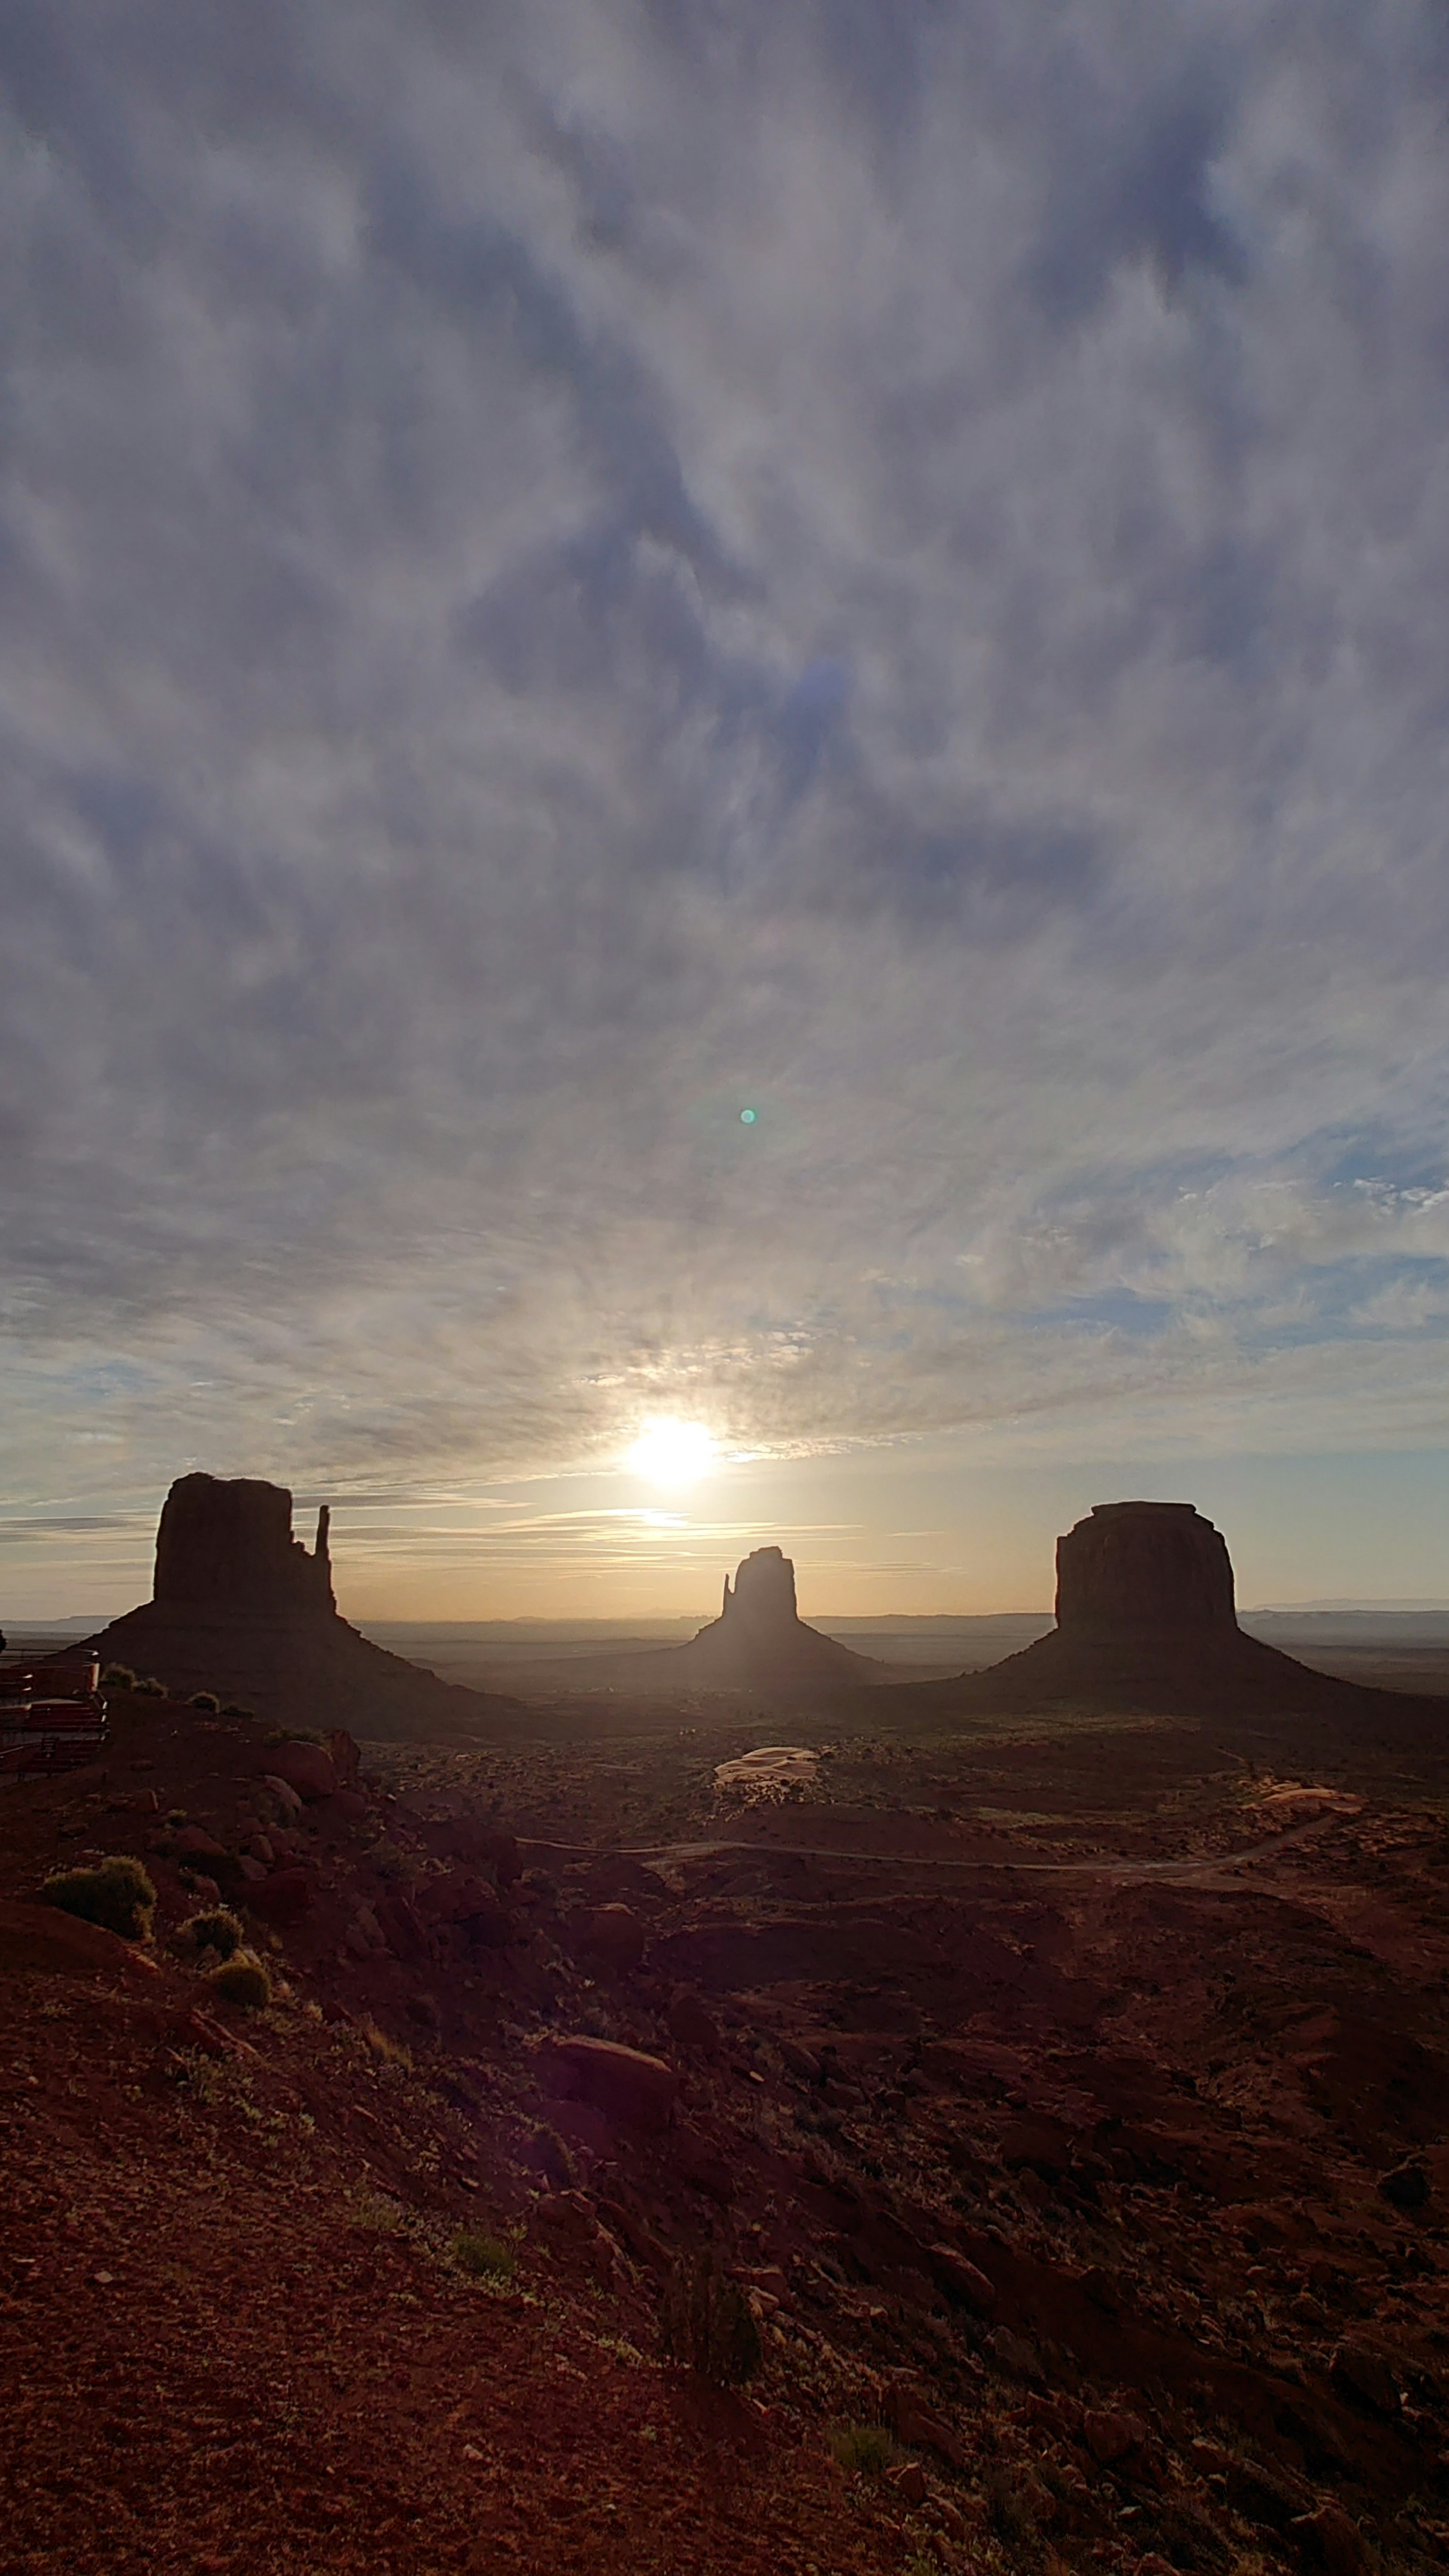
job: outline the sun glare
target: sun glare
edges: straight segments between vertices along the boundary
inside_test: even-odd
[[[628,1453],[627,1463],[635,1472],[660,1485],[690,1484],[708,1472],[716,1460],[716,1442],[705,1425],[671,1417],[655,1419],[648,1423]]]

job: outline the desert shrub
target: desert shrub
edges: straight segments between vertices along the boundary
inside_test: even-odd
[[[509,2241],[479,2230],[459,2228],[449,2242],[449,2256],[456,2267],[474,2277],[501,2283],[511,2281],[516,2270],[517,2256],[515,2246]]]
[[[181,1927],[184,1936],[189,1936],[198,1950],[212,1949],[223,1962],[235,1954],[242,1942],[243,1928],[235,1914],[225,1907],[213,1906],[202,1910]]]
[[[168,1687],[159,1677],[151,1675],[137,1681],[133,1687],[138,1695],[166,1698],[170,1696]]]
[[[239,1950],[210,1971],[206,1982],[211,1991],[224,2000],[247,2009],[263,2009],[271,2000],[272,1984],[266,1965],[251,1952]]]
[[[118,1855],[105,1858],[98,1866],[54,1874],[40,1889],[42,1901],[133,1941],[149,1937],[157,1890],[143,1865],[134,1857]]]
[[[411,2053],[405,2045],[393,2039],[374,2022],[369,2020],[359,2026],[359,2035],[364,2045],[377,2060],[380,2066],[394,2068],[404,2072],[412,2071],[414,2062]]]
[[[176,1808],[167,1812],[164,1821],[167,1828],[173,1830],[180,1830],[188,1821],[187,1811],[183,1808]]]
[[[546,1902],[558,1903],[560,1893],[559,1883],[549,1872],[539,1867],[530,1867],[521,1874],[519,1883],[522,1888],[531,1890]]]
[[[715,2385],[740,2385],[759,2369],[762,2353],[758,2329],[746,2296],[724,2272],[717,2254],[704,2254],[674,2266],[664,2296],[661,2320],[663,2345],[668,2357],[684,2363]]]
[[[101,1674],[101,1687],[117,1690],[133,1691],[136,1687],[137,1677],[132,1669],[117,1661],[106,1665]]]
[[[232,1702],[222,1705],[219,1714],[233,1719],[250,1720],[254,1713],[249,1707],[239,1703]]]
[[[192,1694],[189,1704],[196,1710],[208,1713],[219,1713],[221,1704],[217,1696],[213,1693],[203,1690]]]
[[[353,2227],[368,2233],[399,2234],[405,2231],[407,2222],[405,2213],[398,2203],[378,2193],[364,2189],[355,2194],[351,2206],[350,2218]]]
[[[838,2465],[851,2474],[874,2478],[881,2478],[895,2461],[896,2447],[888,2430],[880,2424],[850,2423],[839,2427],[831,2435],[830,2446],[832,2455]]]

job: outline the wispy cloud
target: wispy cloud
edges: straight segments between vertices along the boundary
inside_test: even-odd
[[[9,416],[0,500],[5,956],[0,1268],[14,1500],[107,1515],[192,1462],[383,1495],[612,1456],[639,1413],[689,1406],[738,1443],[802,1454],[947,1427],[1049,1444],[1115,1420],[1125,1439],[1442,1439],[1445,1372],[1423,1356],[1447,1326],[1443,617],[1449,538],[1441,317],[1449,45],[1423,11],[1102,6],[1048,19],[1003,4],[813,8],[545,0],[503,22],[432,0],[302,0],[189,10],[13,7],[0,34]]]

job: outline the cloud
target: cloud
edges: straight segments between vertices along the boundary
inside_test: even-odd
[[[1449,529],[1439,352],[1447,54],[1419,13],[1159,9],[1038,20],[1003,5],[738,9],[546,0],[510,22],[428,0],[195,8],[183,48],[157,0],[108,18],[56,0],[11,11],[0,39],[11,427],[0,495],[0,709],[8,976],[0,1017],[0,1277],[19,1500],[107,1512],[192,1462],[389,1492],[612,1455],[638,1411],[695,1404],[739,1441],[805,1454],[960,1424],[977,1440],[1075,1441],[1090,1421],[1138,1439],[1443,1437],[1444,1403],[1403,1323],[1437,1318],[1446,1262],[1442,611]]]

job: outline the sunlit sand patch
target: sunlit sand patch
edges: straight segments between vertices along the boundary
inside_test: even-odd
[[[1356,1816],[1362,1812],[1363,1800],[1351,1794],[1324,1786],[1289,1782],[1275,1784],[1249,1801],[1253,1811],[1270,1825],[1281,1826],[1307,1822],[1323,1815]]]
[[[746,1803],[779,1802],[805,1796],[814,1780],[820,1756],[816,1750],[797,1746],[762,1747],[716,1766],[714,1780],[716,1795]]]

